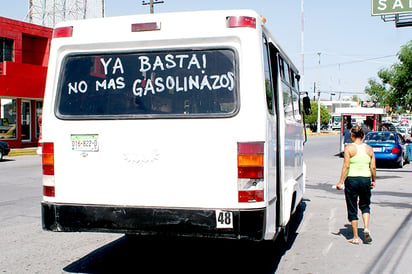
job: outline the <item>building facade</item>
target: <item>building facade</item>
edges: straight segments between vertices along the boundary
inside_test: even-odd
[[[50,28],[14,20],[0,17],[0,140],[8,142],[11,148],[28,147],[37,146],[41,135],[41,126],[40,128],[43,101],[50,45],[52,34],[52,29]]]

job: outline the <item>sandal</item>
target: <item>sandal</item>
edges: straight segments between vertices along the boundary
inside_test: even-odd
[[[352,244],[359,245],[359,238],[354,238],[350,240],[347,241]]]
[[[370,232],[368,231],[364,231],[364,234],[365,242],[368,243],[372,242],[372,238]]]

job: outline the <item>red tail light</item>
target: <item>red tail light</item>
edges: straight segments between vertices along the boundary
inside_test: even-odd
[[[131,25],[131,31],[133,32],[137,32],[150,31],[159,30],[161,29],[161,25],[160,22],[149,22],[147,23],[136,23]]]
[[[264,201],[264,181],[263,183],[264,175],[264,142],[250,142],[248,143],[238,143],[238,201],[243,203],[244,202],[259,202]]]
[[[55,197],[55,187],[53,186],[43,186],[43,195],[46,196],[51,197]]]
[[[401,151],[399,148],[395,147],[393,147],[391,153],[396,154],[400,153]]]
[[[53,38],[59,38],[68,37],[72,37],[73,35],[73,27],[71,26],[67,26],[69,27],[65,27],[55,28],[53,32]]]
[[[264,201],[264,190],[254,190],[252,191],[239,191],[239,194],[238,199],[239,203],[243,203],[258,202]]]
[[[228,17],[227,18],[227,26],[230,28],[245,27],[256,28],[256,18],[252,17],[242,16],[230,16]]]

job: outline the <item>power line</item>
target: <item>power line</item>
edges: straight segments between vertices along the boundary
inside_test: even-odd
[[[365,59],[355,60],[346,62],[342,62],[333,64],[323,65],[323,67],[327,67],[339,65],[344,65],[358,63],[370,61],[375,60],[387,58],[397,56],[395,55],[389,55],[385,56],[379,57]]]
[[[333,91],[320,91],[321,94],[339,94],[346,95],[357,94],[361,94],[363,95],[367,93],[360,91],[335,91],[331,90]]]
[[[366,62],[375,60],[388,58],[397,56],[393,54],[394,55],[389,55],[377,57],[363,59],[359,59],[345,62],[334,63],[330,64],[322,65],[322,68],[336,66],[352,64]],[[312,66],[314,67],[305,68],[308,69],[314,69],[318,67]],[[384,63],[389,65],[391,63]],[[341,56],[344,57],[346,56]]]

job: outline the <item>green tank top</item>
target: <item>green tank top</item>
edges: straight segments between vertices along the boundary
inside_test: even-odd
[[[354,177],[371,177],[371,173],[370,168],[371,157],[367,154],[366,149],[366,145],[364,144],[359,145],[355,144],[354,144],[357,148],[357,152],[354,156],[350,158],[350,163],[349,170],[347,176]]]

